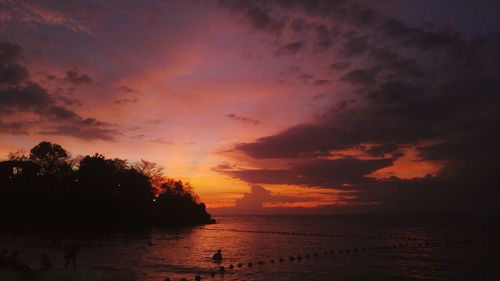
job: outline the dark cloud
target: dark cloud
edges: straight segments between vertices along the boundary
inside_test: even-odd
[[[316,85],[326,85],[330,83],[331,82],[330,80],[322,79],[317,79],[319,80],[315,80],[314,83]]]
[[[374,157],[384,157],[388,154],[399,152],[400,147],[398,144],[394,143],[386,143],[388,144],[378,145],[372,146],[365,151],[371,156]]]
[[[364,85],[368,85],[372,84],[376,82],[374,75],[372,72],[364,69],[355,69],[345,74],[340,80],[345,81],[355,85],[360,84]]]
[[[396,75],[400,77],[417,78],[422,78],[426,75],[421,71],[421,67],[416,59],[410,58],[405,58],[395,52],[390,50],[386,48],[374,48],[369,52],[369,57],[374,60],[376,64],[373,66],[372,72],[379,71],[377,72],[384,71],[390,73],[390,75]]]
[[[300,32],[301,31],[304,29],[306,25],[304,19],[296,19],[290,22],[290,28],[296,32]]]
[[[52,119],[57,120],[67,120],[71,121],[76,120],[81,120],[81,117],[79,116],[74,112],[70,110],[60,106],[49,106],[45,111],[46,116],[47,116]]]
[[[5,64],[1,66],[0,73],[0,83],[11,84],[15,84],[20,82],[28,77],[28,73],[26,69],[23,67],[17,64],[13,63],[9,64]]]
[[[288,10],[298,10],[306,13],[309,15],[318,16],[352,24],[358,26],[365,26],[369,24],[372,24],[378,20],[378,16],[376,12],[369,8],[361,6],[349,1],[339,0],[329,1],[313,0],[315,1],[284,0],[275,1],[276,5]]]
[[[22,54],[23,50],[21,46],[17,44],[9,42],[2,42],[0,45],[0,59],[4,64],[13,63],[17,63],[18,60],[22,58]]]
[[[305,42],[303,41],[298,41],[290,43],[284,45],[277,50],[277,54],[295,54],[301,50],[305,47]]]
[[[334,42],[340,34],[340,29],[337,27],[330,27],[330,28],[322,24],[315,26],[316,37],[316,41],[315,46],[318,51],[322,51],[328,49],[332,47]]]
[[[82,102],[79,100],[75,98],[68,97],[60,95],[59,96],[55,97],[65,105],[70,106],[75,106],[73,105],[80,106],[82,105]]]
[[[331,61],[342,56],[342,61],[328,66],[335,75],[342,71],[340,80],[344,82],[350,97],[344,102],[335,101],[335,105],[312,121],[294,126],[276,134],[263,137],[251,142],[236,145],[235,150],[255,159],[281,159],[292,164],[286,169],[231,169],[222,172],[252,183],[274,183],[337,188],[342,180],[338,180],[337,169],[349,174],[350,170],[359,170],[356,177],[349,176],[343,180],[354,178],[359,187],[353,190],[352,204],[376,202],[381,209],[458,210],[461,205],[469,205],[481,210],[498,210],[500,177],[494,168],[500,166],[500,150],[497,144],[500,140],[500,81],[497,76],[500,71],[500,36],[494,33],[481,36],[470,35],[465,36],[453,30],[429,25],[415,27],[396,19],[385,17],[365,7],[343,1],[267,1],[266,8],[269,14],[289,14],[291,23],[286,27],[293,31],[295,40],[313,39],[312,46],[323,46],[329,53],[321,53]],[[321,159],[350,149],[378,160],[394,159],[403,156],[402,148],[414,148],[420,157],[413,161],[439,161],[444,167],[437,175],[414,179],[396,179],[376,180],[365,177],[374,170],[368,169],[331,167],[334,160]],[[316,162],[315,173],[303,173],[303,168]],[[317,15],[324,20],[313,20]],[[310,15],[307,24],[304,15]],[[297,175],[308,175],[305,179]],[[442,206],[447,201],[448,207]]]
[[[49,125],[48,129],[39,131],[40,134],[47,135],[63,135],[70,136],[90,141],[97,140],[114,141],[116,136],[121,135],[121,133],[111,124],[99,121],[93,118],[83,118],[76,113],[63,107],[57,106],[50,106],[45,112],[45,117],[52,121],[53,125]]]
[[[131,103],[135,103],[139,101],[138,98],[121,98],[123,99],[118,99],[114,101],[114,104],[122,104]]]
[[[239,121],[255,125],[262,123],[258,120],[234,114],[228,114],[227,117],[233,120],[238,121]]]
[[[309,160],[296,164],[291,164],[289,168],[285,169],[238,169],[233,167],[229,168],[220,166],[216,168],[216,171],[255,184],[291,184],[315,187],[322,187],[342,189],[344,185],[348,185],[347,189],[355,188],[368,180],[365,176],[379,169],[393,165],[394,158],[368,160],[363,160],[352,158],[346,158],[344,159],[336,159],[332,160],[326,159],[321,159]]]
[[[120,90],[128,93],[130,93],[135,92],[136,90],[127,86],[122,86],[117,88]]]
[[[87,74],[79,73],[78,71],[72,70],[70,70],[66,72],[66,79],[71,83],[76,85],[89,84],[93,81],[91,79]]]
[[[297,77],[305,82],[308,80],[313,79],[314,79],[314,76],[313,76],[309,74],[304,73],[297,76]]]
[[[347,57],[352,57],[359,56],[364,54],[369,50],[368,37],[368,36],[363,35],[359,35],[347,34],[346,37],[347,39],[341,49],[340,54]]]
[[[30,120],[26,121],[22,119],[10,122],[0,120],[0,126],[2,133],[17,134],[26,134],[38,128],[40,134],[59,135],[66,135],[88,140],[103,140],[110,141],[120,134],[118,130],[109,124],[92,118],[84,118],[74,111],[59,104],[58,101],[62,101],[65,105],[74,104],[73,101],[62,96],[51,95],[48,91],[37,83],[31,81],[27,69],[20,64],[22,57],[22,49],[19,45],[7,42],[0,44],[0,66],[4,68],[0,69],[0,115],[9,116],[9,120],[16,119],[17,113],[26,112],[33,113],[38,120]],[[84,83],[90,83],[88,76],[75,72],[67,71],[67,79],[73,83],[79,84]]]
[[[22,57],[22,49],[19,45],[8,42],[4,42],[0,44],[0,84],[11,84],[9,85],[17,84],[24,80],[28,78],[29,75],[27,69],[19,64],[18,62]]]
[[[277,34],[281,32],[285,26],[287,21],[285,17],[279,18],[279,19],[274,16],[270,14],[270,11],[266,5],[266,2],[251,1],[239,0],[233,1],[235,0],[226,1],[228,0],[219,0],[219,3],[223,6],[229,8],[232,12],[240,14],[244,16],[248,19],[252,27],[257,30],[261,30]]]
[[[69,136],[89,141],[95,140],[114,141],[116,136],[121,134],[118,130],[110,128],[104,127],[94,124],[88,124],[85,120],[81,120],[81,121],[73,124],[61,125],[49,126],[48,130],[42,130],[37,133],[45,135],[62,135]]]
[[[43,111],[43,109],[50,105],[53,101],[47,92],[41,87],[38,84],[28,81],[22,84],[18,84],[14,86],[9,86],[4,88],[0,88],[0,113],[4,112],[19,111]]]
[[[459,34],[454,32],[441,30],[428,30],[421,28],[411,27],[399,20],[395,19],[386,19],[380,26],[382,31],[393,40],[398,40],[408,47],[417,48],[426,51],[445,47],[449,47],[456,44],[464,44]]]
[[[5,122],[1,120],[0,121],[0,134],[10,134],[17,135],[21,134],[26,135],[28,134],[28,124],[25,122]]]
[[[347,69],[350,65],[350,63],[346,62],[338,62],[334,63],[331,63],[329,67],[333,70],[337,70],[339,71]]]

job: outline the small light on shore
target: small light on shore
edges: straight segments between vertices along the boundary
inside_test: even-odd
[[[156,202],[156,199],[154,197],[153,202]]]

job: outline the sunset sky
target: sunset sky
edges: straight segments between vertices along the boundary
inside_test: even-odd
[[[500,199],[500,148],[500,3],[492,0],[466,1],[401,0],[377,1],[286,1],[179,1],[46,1],[0,0],[0,156],[19,149],[28,150],[42,140],[58,143],[76,156],[97,153],[135,161],[144,159],[164,165],[166,176],[189,181],[210,210],[217,214],[253,213],[257,214],[399,212],[498,211]]]

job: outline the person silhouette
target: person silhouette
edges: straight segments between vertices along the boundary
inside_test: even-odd
[[[17,250],[13,250],[15,251],[12,251],[10,257],[8,259],[8,264],[11,268],[12,269],[16,270],[19,267],[18,254]]]
[[[212,255],[212,260],[216,261],[217,262],[221,262],[223,258],[222,255],[221,251],[219,248],[216,253],[214,253],[213,257]]]
[[[42,253],[41,260],[41,264],[40,271],[46,271],[51,269],[52,267],[51,263],[46,254],[47,253]]]
[[[79,253],[81,249],[81,245],[80,244],[76,239],[72,239],[66,246],[64,252],[64,256],[66,260],[65,267],[66,269],[70,263],[70,261],[73,265],[73,268],[76,268],[76,260]]]
[[[8,254],[8,250],[5,248],[3,248],[0,254],[0,267],[4,267],[8,265],[8,260],[7,256]]]
[[[11,254],[7,262],[7,263],[11,270],[28,274],[30,274],[34,273],[32,269],[27,265],[22,262],[18,259],[18,252],[17,250],[13,250]]]

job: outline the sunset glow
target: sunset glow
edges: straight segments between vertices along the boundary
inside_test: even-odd
[[[27,150],[43,140],[59,144],[76,156],[103,153],[106,157],[127,159],[131,163],[144,158],[164,166],[166,176],[189,182],[210,211],[225,213],[244,210],[265,213],[283,209],[280,213],[336,213],[344,205],[347,212],[367,211],[371,206],[397,208],[407,200],[427,200],[426,186],[431,185],[440,190],[436,202],[452,194],[462,199],[483,191],[454,187],[473,178],[497,179],[485,160],[497,157],[497,130],[498,83],[494,82],[498,67],[497,39],[480,43],[474,38],[492,32],[491,18],[486,15],[483,23],[466,25],[468,9],[442,9],[431,18],[407,1],[390,1],[376,6],[370,1],[356,1],[356,5],[343,4],[342,9],[269,1],[100,1],[92,2],[22,1],[0,0],[0,25],[2,76],[0,95],[0,156],[21,149]],[[481,74],[469,74],[469,66]],[[251,205],[239,205],[247,197]],[[487,90],[480,85],[494,85]]]

